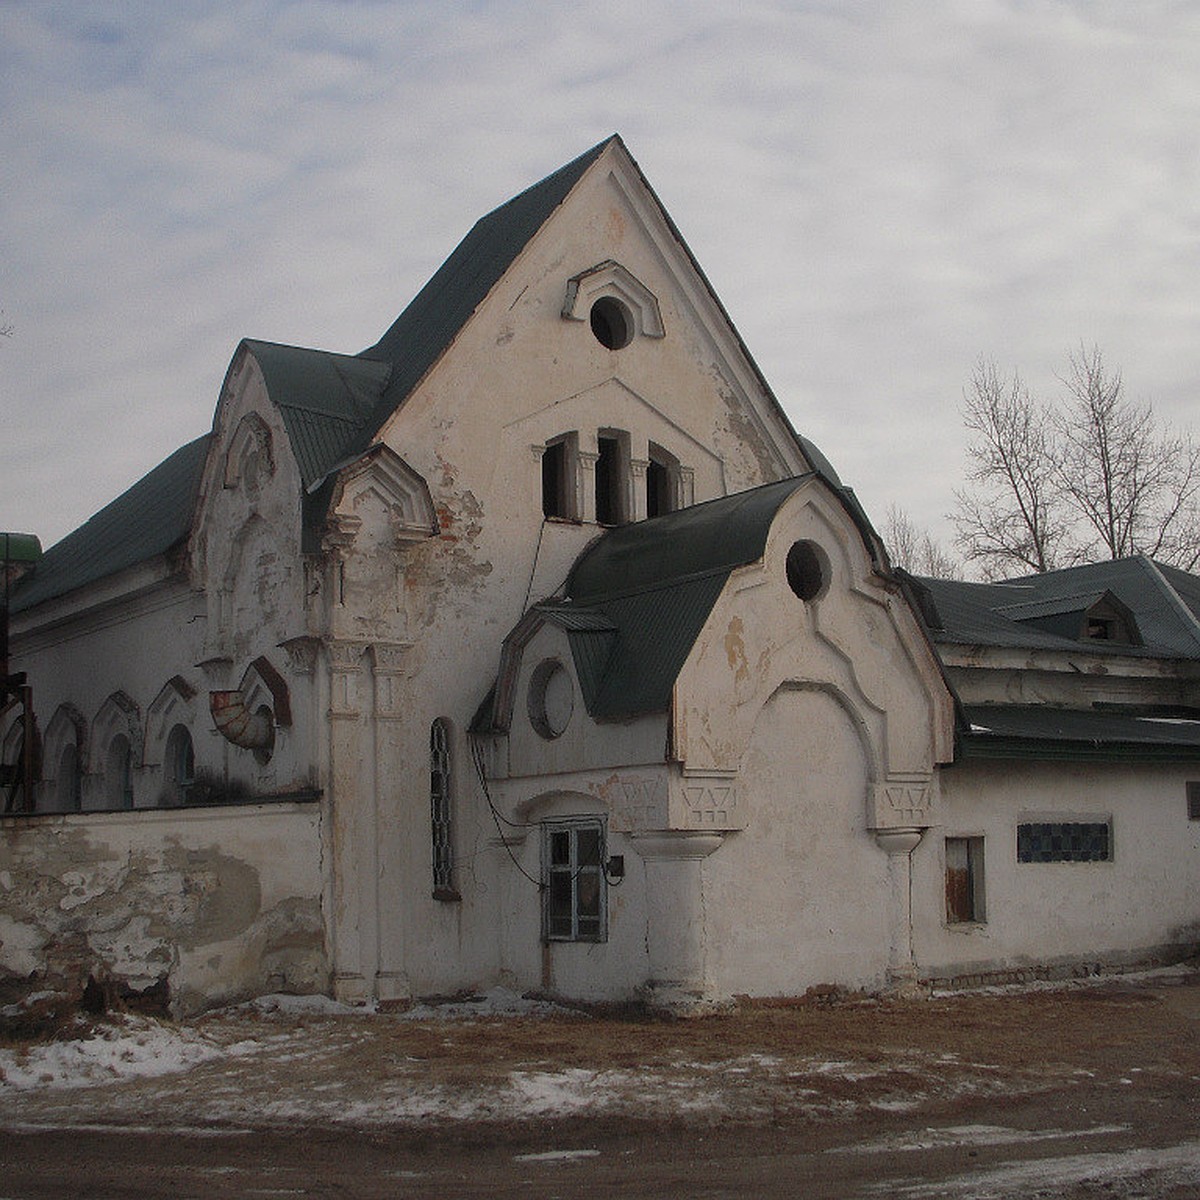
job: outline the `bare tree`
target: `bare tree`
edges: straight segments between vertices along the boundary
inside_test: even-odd
[[[1071,523],[1058,487],[1058,457],[1046,409],[1034,399],[1015,371],[1010,377],[1003,375],[991,360],[980,358],[963,399],[962,419],[974,436],[968,447],[968,478],[975,487],[958,490],[952,519],[957,527],[956,541],[968,561],[977,565],[984,578],[994,578],[1022,567],[1039,573],[1056,567]]]
[[[1126,399],[1120,370],[1106,370],[1099,348],[1081,348],[1071,358],[1069,375],[1063,380],[1068,392],[1067,408],[1055,417],[1061,489],[1082,519],[1084,531],[1076,557],[1123,557],[1139,553],[1190,569],[1200,561],[1200,452],[1190,436],[1159,427],[1150,404],[1137,404]]]
[[[955,521],[958,545],[986,578],[994,578],[1021,569],[1039,572],[1099,557],[1117,558],[1140,553],[1190,570],[1200,563],[1200,453],[1190,436],[1161,428],[1150,407],[1126,400],[1120,371],[1106,369],[1100,350],[1081,348],[1071,356],[1063,406],[1053,409],[1033,398],[1016,374],[1005,378],[989,360],[980,360],[964,398],[963,421],[975,436],[968,448],[970,487],[956,492]]]
[[[961,578],[963,566],[936,541],[928,531],[919,528],[902,508],[893,504],[888,509],[884,533],[884,540],[894,565],[903,567],[913,574],[942,579]]]

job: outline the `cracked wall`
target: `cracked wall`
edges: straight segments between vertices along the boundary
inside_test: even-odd
[[[89,975],[136,993],[167,983],[173,1013],[180,1014],[265,992],[314,993],[328,989],[328,970],[321,908],[320,821],[316,805],[291,804],[226,812],[211,810],[159,819],[157,815],[37,818],[0,824],[0,986],[11,992],[46,987],[81,990]]]

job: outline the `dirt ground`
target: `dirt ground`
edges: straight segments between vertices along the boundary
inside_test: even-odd
[[[511,1196],[1014,1196],[1200,1198],[1200,973],[1189,971],[1047,989],[957,995],[911,1001],[829,997],[789,1003],[747,1003],[732,1012],[691,1020],[659,1020],[628,1012],[411,1020],[396,1015],[226,1011],[189,1023],[186,1032],[221,1052],[178,1073],[70,1088],[0,1089],[0,1192],[4,1197],[197,1195]]]

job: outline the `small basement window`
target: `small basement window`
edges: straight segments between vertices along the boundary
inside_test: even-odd
[[[1022,863],[1081,862],[1112,862],[1112,838],[1111,821],[1088,822],[1068,821],[1031,822],[1019,824],[1017,828],[1017,860]]]
[[[980,837],[947,837],[945,841],[945,860],[946,920],[950,924],[981,923],[985,920],[984,895],[984,839]]]

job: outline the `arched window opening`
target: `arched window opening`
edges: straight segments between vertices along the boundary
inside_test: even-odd
[[[82,781],[79,765],[78,749],[74,742],[69,742],[63,747],[59,760],[57,778],[57,806],[61,812],[80,811],[82,807]]]
[[[438,718],[431,724],[430,739],[430,784],[432,852],[433,897],[440,900],[456,900],[460,898],[454,882],[452,788],[449,727],[445,720]]]
[[[133,809],[132,753],[129,739],[123,734],[117,734],[110,743],[107,756],[105,777],[106,789],[106,797],[110,806],[117,809]]]
[[[182,804],[188,801],[195,778],[194,746],[190,732],[185,725],[177,724],[172,729],[168,737],[164,763],[167,776],[167,796],[172,804]]]

